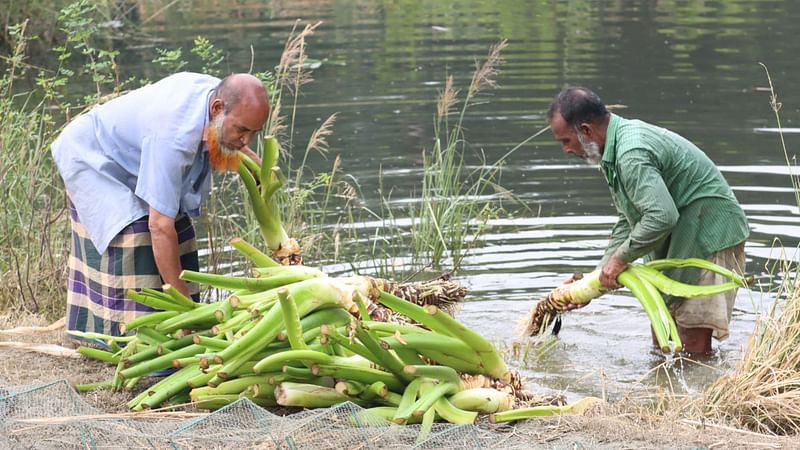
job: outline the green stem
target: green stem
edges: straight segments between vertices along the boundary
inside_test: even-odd
[[[345,379],[365,383],[372,383],[380,381],[386,384],[390,390],[401,391],[404,389],[404,383],[398,379],[392,374],[384,371],[351,365],[333,364],[317,364],[312,367],[312,373],[318,376],[330,376],[339,379]]]
[[[481,359],[482,364],[487,374],[506,382],[511,382],[511,373],[503,360],[492,345],[482,336],[456,320],[446,313],[433,305],[428,305],[423,308],[433,319],[446,328],[456,337],[460,339],[470,347],[476,351]]]
[[[404,371],[404,365],[397,357],[381,347],[377,338],[357,322],[355,331],[357,337],[375,358],[372,360],[406,383],[410,382],[414,378]]]
[[[280,267],[279,263],[275,261],[268,255],[259,250],[259,249],[240,238],[235,238],[230,241],[231,246],[254,263],[256,267]]]
[[[136,329],[143,326],[148,326],[159,323],[179,315],[179,311],[163,311],[161,312],[155,312],[139,316],[136,318],[120,326],[121,332],[125,333]]]
[[[278,298],[280,303],[283,316],[285,329],[290,345],[293,350],[305,350],[307,347],[303,334],[303,330],[294,299],[289,294],[288,290],[284,289],[278,290]]]
[[[162,290],[172,298],[175,303],[187,308],[189,310],[197,308],[200,305],[187,297],[183,294],[177,289],[173,286],[169,284],[162,285]]]
[[[90,358],[114,364],[119,364],[120,360],[120,356],[110,352],[97,349],[90,347],[81,346],[76,350],[81,354]]]

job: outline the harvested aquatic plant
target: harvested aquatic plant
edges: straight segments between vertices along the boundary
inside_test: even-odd
[[[691,258],[657,260],[642,264],[631,264],[618,276],[618,282],[630,290],[643,307],[650,321],[660,348],[663,352],[680,351],[682,346],[676,325],[662,297],[662,293],[673,296],[688,298],[709,296],[747,285],[747,280],[739,274],[706,260]],[[585,304],[607,292],[600,282],[600,270],[598,269],[575,281],[561,285],[551,291],[533,307],[522,323],[524,336],[540,335],[558,315],[562,313],[568,304]],[[723,284],[698,286],[682,283],[669,278],[660,271],[683,267],[695,267],[715,272],[731,280]]]

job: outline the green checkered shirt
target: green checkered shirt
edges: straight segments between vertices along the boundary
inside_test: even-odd
[[[615,253],[628,263],[643,257],[647,259],[696,257],[705,258],[711,254],[743,242],[749,235],[747,220],[731,189],[713,162],[697,147],[686,139],[668,130],[637,120],[630,120],[611,114],[607,132],[601,168],[610,187],[619,218],[614,228],[603,263]],[[685,282],[695,282],[696,271],[681,271],[673,275]]]

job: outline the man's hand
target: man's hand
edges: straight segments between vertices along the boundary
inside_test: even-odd
[[[148,223],[151,235],[153,255],[161,277],[164,283],[170,284],[186,296],[190,296],[188,285],[182,280],[179,277],[182,268],[180,264],[180,257],[177,234],[175,227],[175,220],[168,216],[162,214],[150,207],[149,212],[149,219]]]
[[[260,157],[252,150],[247,146],[245,146],[238,150],[251,159],[259,166],[261,166],[262,162]]]
[[[601,284],[608,289],[612,290],[621,288],[623,286],[617,282],[617,276],[626,269],[627,263],[618,256],[614,254],[601,269],[600,280]]]
[[[569,311],[581,308],[587,306],[589,302],[584,303],[576,304],[570,303],[562,306],[562,311]],[[562,285],[570,284],[583,278],[583,274],[579,272],[575,272],[562,283]]]

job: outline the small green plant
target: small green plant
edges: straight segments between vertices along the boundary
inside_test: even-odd
[[[182,54],[182,48],[173,49],[173,50],[157,48],[158,57],[152,60],[153,63],[159,65],[171,73],[175,73],[184,70],[188,62],[183,59]]]
[[[191,52],[200,58],[203,64],[200,72],[211,75],[218,76],[222,73],[220,66],[224,60],[224,56],[222,50],[218,49],[206,38],[202,36],[197,36],[194,41],[194,46],[191,51]]]

